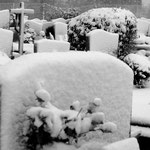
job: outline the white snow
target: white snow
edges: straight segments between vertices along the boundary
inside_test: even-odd
[[[40,53],[25,55],[20,57],[5,65],[5,67],[2,66],[0,70],[0,81],[2,86],[1,101],[2,108],[1,109],[2,114],[1,121],[2,121],[1,128],[1,146],[2,150],[6,150],[10,149],[14,150],[18,149],[22,149],[22,147],[18,141],[23,140],[24,139],[19,137],[24,134],[27,129],[28,119],[24,117],[28,108],[36,105],[36,97],[35,92],[42,88],[46,89],[51,95],[51,103],[55,106],[62,109],[68,108],[74,100],[79,100],[83,105],[97,97],[100,97],[103,101],[101,109],[106,115],[106,121],[108,120],[114,122],[118,128],[117,132],[111,134],[107,134],[95,133],[90,133],[86,138],[88,141],[93,140],[97,140],[103,142],[111,142],[120,140],[129,137],[132,92],[132,85],[133,77],[132,70],[123,62],[110,55],[98,52],[57,52],[55,53]]]
[[[89,50],[92,51],[98,51],[105,52],[111,54],[115,54],[113,53],[117,50],[118,46],[119,34],[113,33],[108,32],[101,29],[98,29],[94,30],[88,33],[87,35],[89,39],[88,43],[89,45]]]
[[[139,18],[137,20],[137,32],[145,35],[146,37],[148,35],[149,25],[150,27],[150,22],[146,20]]]
[[[27,20],[25,23],[26,26],[27,24],[30,28],[34,29],[34,30],[37,34],[41,33],[39,32],[42,31],[43,22],[38,20],[33,19],[31,20]]]

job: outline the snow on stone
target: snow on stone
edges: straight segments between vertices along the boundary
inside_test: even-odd
[[[119,34],[113,33],[108,32],[101,29],[97,29],[95,30],[94,30],[88,33],[87,35],[89,39],[88,43],[89,45],[89,50],[92,51],[98,51],[105,52],[111,54],[112,54],[117,50],[118,46]]]
[[[59,22],[55,22],[54,24],[55,36],[55,40],[57,40],[68,41],[67,34],[67,24],[65,23]]]
[[[93,140],[97,140],[103,142],[112,142],[120,140],[120,139],[129,137],[130,125],[130,121],[132,98],[133,74],[131,69],[123,62],[110,55],[98,52],[58,52],[54,53],[40,53],[24,55],[1,67],[0,72],[1,98],[1,146],[2,150],[14,150],[23,148],[22,142],[26,139],[25,135],[29,126],[28,119],[25,112],[31,107],[36,106],[37,102],[35,92],[42,88],[46,89],[51,95],[51,103],[55,106],[62,109],[68,109],[74,100],[79,100],[81,104],[86,104],[96,97],[100,97],[103,101],[101,108],[106,115],[106,119],[115,123],[118,128],[117,132],[111,134],[101,134],[96,132],[90,134],[87,138],[88,141]]]
[[[150,22],[146,20],[142,19],[138,18],[140,19],[137,19],[137,32],[139,33],[143,33],[144,35],[148,35],[149,25],[150,27]]]
[[[9,21],[10,13],[8,9],[6,10],[1,10],[0,13],[0,28],[7,27],[9,27]]]
[[[65,41],[52,40],[46,39],[42,39],[40,40],[39,40],[35,42],[35,50],[33,51],[38,52],[57,52],[55,51],[62,52],[69,51],[70,49],[70,43]]]
[[[1,51],[5,53],[9,56],[11,55],[12,46],[13,42],[13,32],[12,31],[0,28],[0,51]]]

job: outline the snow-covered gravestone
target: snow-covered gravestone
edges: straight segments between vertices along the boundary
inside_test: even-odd
[[[56,51],[60,52],[69,51],[70,49],[70,43],[65,41],[52,40],[46,39],[40,39],[42,40],[37,40],[34,44],[34,52],[56,52]]]
[[[40,30],[41,32],[42,30],[43,23],[33,19],[34,20],[28,20],[25,22],[25,26],[29,26],[27,27],[34,29],[34,31],[38,34],[40,34]]]
[[[53,23],[58,22],[66,23],[66,20],[63,18],[56,18],[58,19],[53,19],[52,21]]]
[[[0,13],[0,28],[9,28],[9,17],[10,13],[9,10],[1,10]]]
[[[5,53],[9,56],[11,56],[12,47],[13,43],[13,32],[9,30],[0,28],[0,51],[1,51]]]
[[[67,24],[65,23],[59,22],[55,22],[54,25],[54,30],[55,34],[54,32],[55,36],[55,40],[66,41],[68,41],[67,32]]]
[[[146,19],[139,19],[141,18],[137,19],[137,30],[138,34],[144,34],[146,37],[148,34],[148,33],[150,25],[150,21],[144,20]]]
[[[118,46],[119,35],[115,33],[112,33],[105,31],[101,29],[98,29],[94,30],[88,33],[87,36],[87,50],[94,51],[99,51],[114,55],[115,51],[117,50]]]
[[[130,122],[132,102],[133,72],[127,65],[118,59],[110,55],[99,52],[67,52],[61,53],[58,52],[54,53],[36,53],[20,57],[5,65],[5,67],[2,66],[0,70],[1,102],[1,150],[28,150],[27,146],[32,146],[33,142],[35,141],[34,145],[39,144],[36,140],[37,132],[33,133],[30,129],[30,120],[27,115],[27,112],[30,108],[38,106],[37,93],[41,88],[45,90],[51,95],[50,102],[56,107],[63,110],[69,109],[70,105],[76,100],[80,101],[81,105],[85,105],[97,97],[102,99],[102,104],[99,109],[106,115],[105,120],[114,122],[117,126],[117,131],[113,133],[104,133],[100,131],[93,131],[83,136],[79,137],[78,141],[80,146],[84,143],[95,141],[95,142],[106,143],[112,142],[127,138],[129,137],[130,129]],[[30,140],[30,136],[34,137],[34,141]],[[49,102],[49,97],[44,96]],[[51,144],[45,145],[50,147],[53,145]],[[49,139],[50,137],[46,138],[37,140]],[[47,128],[45,131],[49,131]],[[44,140],[42,144],[43,147]]]

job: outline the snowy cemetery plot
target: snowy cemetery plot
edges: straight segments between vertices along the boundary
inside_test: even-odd
[[[0,13],[0,28],[9,28],[9,19],[10,15],[9,17],[10,13],[9,15],[9,10],[1,10]]]
[[[108,32],[101,29],[97,29],[95,30],[94,30],[88,33],[87,36],[87,50],[94,51],[98,51],[105,52],[109,54],[114,55],[114,52],[115,54],[118,47],[118,45],[119,35],[117,34]]]
[[[9,30],[0,28],[0,51],[1,51],[5,53],[9,56],[11,56],[13,41],[13,32]]]
[[[52,40],[46,39],[42,39],[37,41],[34,43],[34,52],[57,52],[55,51],[62,52],[69,51],[70,49],[70,43],[68,42],[62,41]]]
[[[53,118],[47,118],[53,114],[49,110],[50,104],[53,110],[58,110],[54,114],[56,120],[60,120],[58,116],[68,111],[72,113],[66,113],[67,117],[79,116],[83,113],[80,108],[79,103],[83,106],[89,106],[90,109],[85,109],[89,114],[83,124],[87,121],[90,123],[90,117],[92,116],[96,119],[94,115],[94,110],[92,105],[99,109],[98,113],[101,117],[99,130],[87,132],[84,136],[78,137],[78,143],[74,142],[76,146],[81,146],[88,142],[108,143],[124,139],[129,137],[130,129],[130,122],[132,98],[132,71],[126,64],[110,55],[98,52],[66,52],[58,53],[39,53],[23,56],[16,59],[2,67],[0,71],[2,74],[0,77],[0,84],[2,89],[1,100],[1,122],[2,120],[1,129],[1,146],[2,150],[6,150],[10,149],[14,150],[19,149],[27,149],[38,145],[42,146],[45,144],[51,143],[51,134],[60,131],[56,128],[62,125],[57,123],[55,127],[53,122],[47,120]],[[41,112],[46,118],[45,126],[41,126],[43,123],[37,115],[31,117],[40,110],[43,110]],[[34,132],[36,128],[40,130],[40,133],[45,135],[47,137],[44,142],[41,138],[36,142],[37,132]],[[69,126],[66,130],[69,135],[78,129],[69,131]],[[29,119],[35,117],[36,117],[35,122],[33,122]],[[82,128],[86,131],[89,131],[90,125],[86,129]],[[70,105],[73,110],[68,110]],[[51,130],[51,127],[55,128],[56,130]],[[33,143],[32,137],[36,141]],[[49,147],[53,146],[50,144]]]

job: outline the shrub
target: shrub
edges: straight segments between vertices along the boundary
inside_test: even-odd
[[[71,46],[78,50],[87,51],[86,46],[86,35],[91,31],[97,29],[103,29],[106,31],[119,34],[119,44],[117,52],[117,56],[121,58],[123,55],[123,57],[130,53],[130,52],[134,47],[133,41],[136,37],[136,18],[134,14],[128,10],[123,9],[119,8],[99,8],[97,9],[93,9],[86,12],[74,18],[72,18],[68,24],[68,31],[69,41],[71,44]]]
[[[127,55],[124,59],[124,60],[129,66],[133,71],[134,75],[134,85],[135,85],[140,88],[144,88],[145,87],[147,82],[149,81],[150,77],[150,62],[148,58],[147,57],[136,54],[131,54]]]

